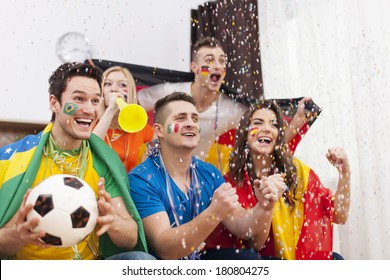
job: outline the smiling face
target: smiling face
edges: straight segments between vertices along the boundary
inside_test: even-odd
[[[207,88],[211,91],[219,91],[224,78],[226,74],[226,65],[227,61],[225,52],[219,47],[214,47],[204,46],[199,49],[195,56],[194,60],[191,64],[191,68],[195,75],[195,82],[198,83]]]
[[[82,140],[89,139],[93,128],[97,121],[97,113],[101,94],[99,85],[97,81],[91,78],[79,76],[76,76],[71,78],[68,82],[65,90],[63,90],[61,104],[54,95],[50,95],[50,101],[51,109],[55,115],[55,119],[52,132],[53,136],[60,148],[65,149],[75,149],[80,147]]]
[[[257,109],[252,116],[249,128],[248,130],[247,141],[250,151],[253,156],[262,155],[272,155],[274,151],[277,141],[279,133],[277,119],[276,115],[272,110],[268,109]]]
[[[199,131],[199,115],[194,105],[185,101],[175,101],[168,104],[166,109],[167,115],[164,124],[154,124],[156,134],[160,139],[162,149],[165,147],[169,147],[173,149],[181,148],[185,148],[191,151],[196,148],[200,140]]]

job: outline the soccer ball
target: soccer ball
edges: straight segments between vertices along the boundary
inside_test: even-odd
[[[86,236],[92,232],[95,227],[98,215],[99,216],[96,196],[92,189],[86,182],[79,178],[72,175],[61,174],[51,176],[44,180],[38,185],[32,189],[27,199],[26,204],[33,204],[34,206],[27,216],[27,220],[34,218],[39,218],[39,224],[31,231],[36,232],[43,230],[47,233],[42,239],[42,241],[53,246],[64,247],[72,246],[83,240]]]

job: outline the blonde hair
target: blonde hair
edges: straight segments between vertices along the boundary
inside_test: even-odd
[[[122,72],[125,76],[127,81],[127,85],[128,93],[126,102],[130,104],[136,104],[138,103],[136,93],[136,88],[135,81],[132,75],[128,69],[120,66],[113,66],[115,67],[111,67],[104,71],[103,75],[102,88],[104,88],[104,84],[107,77],[110,73],[115,72]]]
[[[106,109],[105,103],[104,100],[104,85],[108,75],[113,72],[121,72],[125,75],[127,83],[127,89],[128,91],[127,98],[126,102],[129,104],[137,104],[138,102],[136,92],[136,86],[135,81],[132,75],[128,69],[124,67],[120,66],[114,66],[107,69],[103,72],[102,88],[103,94],[103,98],[101,98],[100,111],[101,112],[100,117],[102,116]]]

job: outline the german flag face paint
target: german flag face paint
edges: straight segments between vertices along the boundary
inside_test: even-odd
[[[176,133],[179,131],[179,124],[177,123],[173,124],[169,124],[168,127],[167,131],[169,133],[167,134]]]
[[[208,76],[210,72],[210,66],[202,66],[201,69],[201,74],[205,76]]]
[[[249,134],[250,135],[253,137],[261,130],[257,127],[252,127],[251,129],[250,127]]]
[[[77,110],[78,109],[78,105],[73,103],[65,103],[63,111],[64,113],[70,116],[74,114]]]

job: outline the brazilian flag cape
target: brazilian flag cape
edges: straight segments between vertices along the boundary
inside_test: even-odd
[[[36,176],[42,157],[44,147],[49,137],[53,124],[51,122],[43,131],[36,135],[30,135],[14,143],[5,146],[0,149],[0,227],[3,227],[14,215],[18,210],[22,202],[23,196],[31,186]],[[108,147],[100,138],[92,133],[89,142],[92,154],[92,158],[98,157],[105,162],[113,177],[129,212],[138,225],[138,242],[133,250],[147,252],[147,246],[142,221],[130,195],[129,190],[129,185],[126,172],[121,161],[115,151]],[[100,237],[100,242],[99,249],[103,256],[107,257],[124,251],[113,243],[107,233]]]

